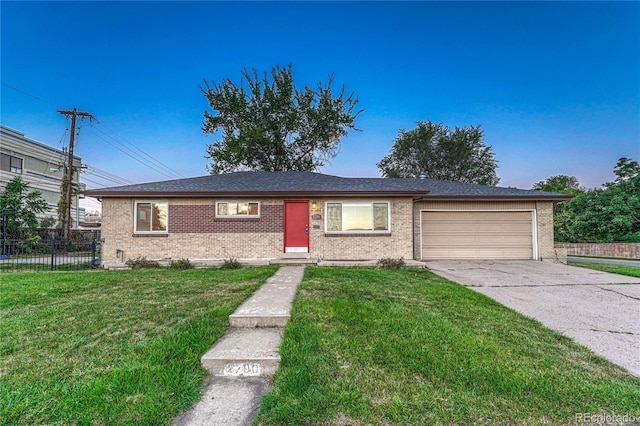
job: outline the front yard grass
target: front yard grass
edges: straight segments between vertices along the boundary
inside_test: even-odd
[[[199,390],[206,372],[200,365],[200,356],[227,330],[229,314],[275,271],[275,266],[228,271],[210,269],[181,271],[166,269],[111,272],[37,273],[4,274],[0,276],[0,424],[63,424],[90,425],[141,424],[153,425],[170,424],[173,417],[199,399]]]
[[[630,375],[567,338],[471,290],[422,270],[333,269],[307,267],[280,350],[282,358],[272,390],[263,397],[256,422],[263,425],[321,424],[350,425],[485,424],[516,425],[577,424],[579,413],[640,416],[640,379]]]
[[[613,273],[635,277],[640,278],[640,267],[636,267],[627,265],[623,265],[604,263],[578,262],[571,261],[567,263],[572,266],[576,266],[586,268],[597,270],[605,272]]]

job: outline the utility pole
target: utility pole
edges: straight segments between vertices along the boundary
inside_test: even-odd
[[[64,205],[63,236],[63,240],[68,240],[70,235],[71,223],[71,207],[73,191],[73,180],[74,168],[73,164],[75,136],[76,118],[80,117],[81,120],[87,117],[91,120],[93,117],[90,113],[77,111],[77,107],[70,111],[68,110],[58,110],[57,112],[63,115],[68,119],[71,118],[71,127],[68,154],[67,166],[65,172],[65,181],[63,181],[65,201]]]

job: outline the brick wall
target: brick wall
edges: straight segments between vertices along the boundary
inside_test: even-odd
[[[554,243],[553,210],[553,202],[536,202],[537,230],[538,255],[540,260],[558,260],[566,262],[566,259],[561,252],[556,252]]]
[[[582,244],[574,243],[556,243],[556,247],[566,249],[568,255],[607,257],[631,258],[640,259],[640,243],[586,243]]]
[[[142,236],[133,234],[133,221],[134,199],[105,198],[103,202],[103,215],[102,236],[104,240],[102,257],[105,262],[116,262],[143,256],[150,259],[187,258],[194,260],[239,258],[269,259],[281,256],[283,251],[283,226],[284,204],[282,199],[261,199],[261,218],[215,218],[215,199],[169,199],[169,233],[161,236]],[[354,260],[377,259],[385,257],[411,259],[420,257],[420,209],[463,210],[512,210],[535,209],[537,220],[537,241],[539,257],[543,260],[556,259],[563,250],[554,248],[553,237],[553,202],[427,202],[415,203],[409,198],[389,198],[391,212],[391,231],[384,234],[336,235],[325,235],[324,205],[328,201],[363,200],[352,198],[310,198],[317,203],[317,211],[310,210],[310,252],[312,256],[329,260]]]
[[[128,259],[142,256],[152,259],[185,259],[274,258],[280,255],[283,246],[282,233],[282,200],[261,200],[262,215],[260,219],[215,219],[215,199],[167,199],[169,206],[169,233],[164,235],[133,235],[133,223],[134,199],[126,199],[104,198],[103,203],[102,259],[106,262],[122,262]],[[276,228],[273,223],[279,220],[280,225]],[[188,227],[189,222],[193,224],[192,229]]]
[[[345,198],[329,198],[325,199],[316,199],[318,207],[316,212],[311,211],[310,232],[310,250],[313,256],[327,260],[363,260],[378,259],[387,257],[413,259],[412,246],[412,207],[413,203],[411,198],[391,198],[377,201],[390,201],[390,211],[391,227],[390,232],[382,235],[371,234],[347,235],[325,235],[325,212],[324,207],[326,202],[337,201],[363,201],[363,199]],[[314,214],[319,215],[319,219],[314,219]]]
[[[218,259],[278,258],[283,253],[283,227],[284,201],[280,199],[261,199],[261,217],[240,219],[231,218],[215,218],[215,199],[169,199],[168,225],[169,233],[164,235],[134,235],[133,230],[134,199],[104,198],[103,203],[103,216],[102,235],[103,239],[102,256],[106,263],[123,262],[129,259],[143,256],[149,259],[186,258],[193,260]],[[411,259],[412,255],[412,230],[411,216],[412,202],[410,198],[390,199],[391,217],[391,232],[382,236],[377,235],[355,236],[350,235],[329,237],[324,235],[324,200],[314,198],[318,206],[316,211],[310,211],[310,251],[312,256],[331,260],[376,259],[387,257]]]
[[[215,204],[201,205],[191,205],[169,204],[169,228],[171,233],[277,233],[282,231],[283,217],[283,205],[272,205],[266,204],[261,206],[260,218],[215,218]]]

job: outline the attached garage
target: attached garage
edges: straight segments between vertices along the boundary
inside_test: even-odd
[[[444,259],[533,259],[537,258],[535,243],[535,217],[533,211],[420,211],[420,234],[421,258],[425,260]]]

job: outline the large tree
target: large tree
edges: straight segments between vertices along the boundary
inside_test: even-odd
[[[37,214],[42,213],[48,210],[48,205],[42,196],[41,191],[30,191],[29,185],[17,176],[8,182],[2,194],[0,194],[0,212],[3,212],[6,219],[6,227],[8,236],[15,237],[19,235],[21,231],[38,227]]]
[[[338,153],[341,137],[347,135],[348,130],[357,130],[353,123],[361,111],[355,111],[358,100],[353,93],[346,95],[344,85],[338,94],[332,92],[333,75],[330,75],[327,84],[319,83],[315,89],[306,85],[301,90],[294,85],[291,65],[284,67],[277,66],[268,73],[259,74],[257,70],[242,70],[240,84],[236,85],[228,78],[211,85],[207,83],[201,89],[214,113],[205,111],[202,130],[206,135],[221,131],[221,138],[207,147],[207,157],[213,161],[208,167],[211,174],[243,170],[298,171],[315,171]]]
[[[423,175],[429,178],[487,185],[496,185],[499,181],[496,172],[497,162],[490,146],[485,145],[483,133],[479,126],[472,126],[468,128],[456,128],[452,130],[440,123],[436,124],[430,121],[418,122],[415,129],[407,131],[402,128],[396,138],[389,154],[376,164],[384,177],[416,177]]]

